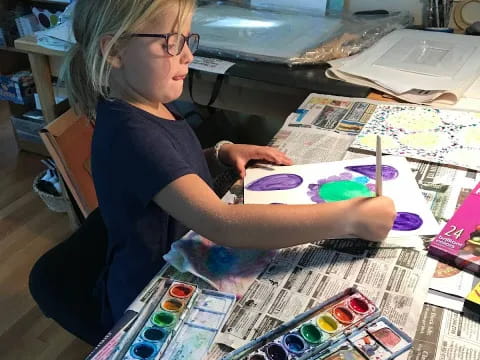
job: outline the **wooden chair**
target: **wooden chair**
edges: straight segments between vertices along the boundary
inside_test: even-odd
[[[91,146],[94,127],[92,123],[84,116],[77,116],[71,108],[40,131],[40,135],[46,147],[57,166],[57,170],[63,179],[84,219],[93,211],[98,207],[98,203],[95,191],[90,168]]]

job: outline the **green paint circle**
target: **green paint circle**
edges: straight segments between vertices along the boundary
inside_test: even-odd
[[[305,324],[300,328],[300,332],[302,336],[307,342],[316,344],[321,342],[322,340],[322,333],[317,326],[316,326],[312,324]]]
[[[172,325],[175,321],[175,316],[172,314],[167,312],[161,311],[156,313],[155,313],[152,318],[152,322],[156,325],[160,327],[168,327]]]
[[[326,202],[334,202],[339,201],[346,200],[358,197],[370,197],[374,195],[372,191],[364,184],[355,181],[345,180],[335,181],[324,184],[319,188],[318,193],[319,197]]]

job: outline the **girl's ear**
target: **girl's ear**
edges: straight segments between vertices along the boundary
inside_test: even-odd
[[[118,51],[116,51],[115,46],[110,50],[110,52],[107,59],[108,63],[114,68],[118,68],[117,69],[121,67],[121,59],[120,55]],[[107,53],[107,50],[110,45],[110,43],[112,40],[112,35],[103,35],[100,39],[100,48],[103,56],[105,57]]]

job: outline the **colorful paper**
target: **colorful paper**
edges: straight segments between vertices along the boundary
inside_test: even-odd
[[[237,249],[229,248],[217,245],[209,240],[193,232],[190,232],[180,240],[174,242],[171,249],[163,258],[180,272],[189,272],[205,281],[217,290],[236,294],[239,298],[245,293],[251,284],[272,260],[276,251],[257,250]]]
[[[408,105],[379,105],[351,146],[352,148],[375,151],[376,136],[380,135],[382,139],[382,149],[384,153],[441,163],[455,165],[480,171],[480,113],[451,110],[444,110]]]
[[[287,166],[264,166],[248,169],[244,184],[244,204],[311,204],[332,202],[350,199],[356,197],[370,197],[375,196],[375,157],[366,157],[335,162]],[[382,168],[383,188],[383,194],[392,198],[396,206],[397,216],[389,237],[401,237],[413,235],[437,235],[439,227],[417,184],[406,160],[400,157],[384,156]]]

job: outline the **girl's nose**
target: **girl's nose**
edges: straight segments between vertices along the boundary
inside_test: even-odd
[[[182,63],[186,64],[190,64],[193,60],[193,55],[187,43],[185,43],[185,44],[180,55],[181,58],[180,59]]]

